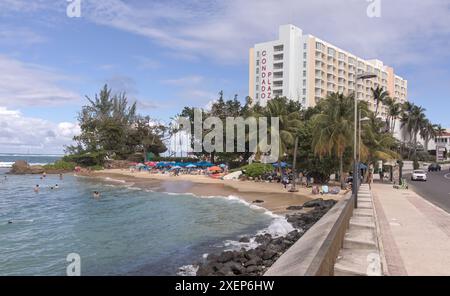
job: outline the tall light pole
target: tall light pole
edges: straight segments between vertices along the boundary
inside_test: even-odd
[[[358,123],[358,110],[357,87],[357,83],[359,79],[363,81],[369,79],[376,78],[377,76],[376,74],[368,73],[364,73],[362,74],[357,74],[355,79],[354,102],[354,147],[353,171],[352,192],[355,198],[355,203],[354,207],[357,208],[358,204],[357,201],[358,195],[359,171],[359,167],[358,169],[359,164],[357,160],[357,145],[358,139],[357,135]],[[355,72],[357,73],[357,65],[355,65]]]

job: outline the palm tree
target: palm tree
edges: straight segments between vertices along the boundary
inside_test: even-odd
[[[268,117],[279,117],[279,153],[278,164],[284,156],[290,149],[294,145],[298,130],[301,126],[300,114],[300,110],[293,112],[287,108],[287,98],[276,98],[269,101],[262,115]],[[296,149],[294,149],[294,153],[296,153]]]
[[[376,104],[375,116],[378,116],[378,111],[380,102],[382,105],[387,97],[389,97],[389,92],[384,90],[382,87],[378,86],[376,87],[378,88],[371,88],[372,93]]]
[[[361,149],[361,158],[366,161],[370,163],[376,162],[377,160],[389,161],[394,159],[398,159],[398,155],[395,151],[398,146],[398,142],[391,133],[386,133],[380,132],[384,127],[383,121],[379,118],[375,117],[374,112],[368,116],[370,121],[363,125]]]
[[[384,103],[388,109],[388,112],[386,118],[386,130],[390,132],[390,133],[394,133],[395,129],[396,120],[397,120],[401,113],[401,104],[397,103],[396,100],[390,97],[387,97],[384,101]]]
[[[404,102],[406,103],[402,104],[402,108],[400,118],[401,127],[403,130],[405,134],[405,138],[409,138],[407,140],[408,146],[411,146],[413,129],[414,125],[414,119],[410,116],[415,105],[414,104],[409,102]],[[408,148],[408,158],[410,158],[410,155],[411,149]]]
[[[390,128],[390,132],[393,133],[395,132],[395,128],[397,120],[401,114],[401,104],[394,101],[394,102],[390,107],[389,105],[388,114],[389,116],[391,121]]]
[[[438,125],[435,125],[435,132],[436,136],[441,137],[442,137],[443,134],[446,130],[443,128],[442,127],[439,123]]]
[[[414,154],[414,159],[416,159],[417,151],[417,139],[420,131],[425,124],[426,117],[424,113],[427,110],[422,107],[418,106],[414,106],[416,107],[412,109],[411,115],[415,121],[413,130],[413,134]]]
[[[427,110],[422,107],[408,102],[404,104],[403,109],[401,120],[401,127],[406,129],[409,136],[409,142],[412,142],[414,157],[415,159],[417,152],[417,137],[419,133],[423,128],[426,123],[426,117],[424,113]],[[408,153],[408,158],[411,158],[411,148]]]
[[[335,155],[339,160],[339,172],[341,185],[343,188],[345,184],[344,182],[343,169],[344,161],[343,157],[346,149],[351,146],[353,134],[352,133],[354,126],[353,118],[354,106],[354,99],[353,95],[347,96],[337,93],[333,93],[320,103],[323,111],[312,118],[313,122],[313,127],[315,131],[313,138],[312,146],[315,154],[321,157],[328,155],[330,156]]]
[[[428,152],[428,145],[430,140],[435,137],[436,133],[435,129],[435,125],[434,125],[427,119],[426,118],[420,130],[420,135],[424,140],[425,147],[425,151]]]

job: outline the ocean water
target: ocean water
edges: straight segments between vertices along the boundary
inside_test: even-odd
[[[232,247],[242,247],[235,241],[245,234],[251,236],[263,231],[281,234],[291,230],[284,219],[273,215],[262,209],[248,204],[235,197],[225,197],[203,198],[187,194],[173,194],[141,190],[123,182],[108,182],[69,175],[60,180],[58,176],[49,176],[42,181],[39,176],[21,176],[5,175],[6,169],[0,169],[0,275],[65,275],[68,264],[66,258],[69,253],[78,253],[81,258],[81,275],[176,275],[180,267],[201,261],[205,254],[216,252]],[[96,200],[91,197],[93,191],[101,191],[101,200]],[[37,183],[42,190],[36,194],[32,190]],[[49,189],[56,184],[60,185],[58,189]]]
[[[9,168],[13,165],[16,160],[24,160],[33,165],[42,165],[54,163],[56,161],[62,158],[62,156],[60,155],[52,155],[30,154],[24,154],[4,153],[0,153],[0,168]]]

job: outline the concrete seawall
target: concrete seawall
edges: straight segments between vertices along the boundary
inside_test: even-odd
[[[334,272],[334,265],[339,252],[343,245],[344,237],[348,227],[353,212],[354,200],[350,192],[345,198],[340,201],[310,229],[272,265],[270,269],[265,274],[265,276],[332,276]]]

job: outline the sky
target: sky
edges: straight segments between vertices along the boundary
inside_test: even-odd
[[[290,23],[301,28],[304,33],[313,35],[366,59],[376,58],[395,68],[395,73],[408,80],[409,100],[424,107],[431,122],[450,128],[450,1],[445,0],[191,0],[169,0],[163,1],[141,0],[80,0],[80,17],[67,16],[68,0],[0,0],[0,153],[62,153],[64,148],[80,130],[77,121],[77,113],[87,101],[86,96],[92,97],[106,84],[116,92],[126,92],[131,101],[137,101],[139,113],[167,122],[185,106],[204,107],[217,98],[220,90],[224,91],[226,98],[233,98],[236,93],[242,101],[248,94],[248,49],[256,43],[277,39],[278,26]],[[367,10],[372,1],[380,3],[380,17],[368,17]]]

